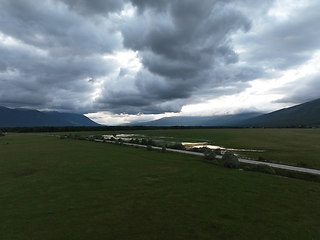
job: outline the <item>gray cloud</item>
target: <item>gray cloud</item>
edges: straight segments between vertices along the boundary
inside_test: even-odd
[[[32,106],[33,108],[63,110],[85,112],[92,111],[92,95],[96,89],[87,80],[101,78],[107,75],[116,67],[114,61],[102,59],[105,53],[110,53],[121,46],[120,35],[109,32],[107,21],[99,24],[87,20],[69,12],[65,6],[51,1],[43,1],[36,6],[30,2],[17,0],[9,1],[3,0],[1,4],[0,13],[0,35],[4,36],[5,42],[0,43],[0,103],[9,106]]]
[[[136,83],[141,97],[151,99],[155,102],[159,101],[166,102],[175,99],[185,99],[189,98],[208,82],[220,83],[222,79],[217,77],[216,71],[222,71],[223,66],[233,64],[238,62],[238,56],[233,49],[231,36],[238,31],[247,31],[251,28],[249,19],[231,5],[226,2],[220,1],[204,1],[201,5],[193,1],[163,1],[161,5],[155,4],[151,1],[133,1],[141,10],[139,15],[135,15],[122,27],[122,34],[124,38],[124,46],[135,51],[139,51],[139,56],[143,65],[143,69],[138,73]],[[148,77],[141,77],[146,75],[148,71]],[[223,73],[227,75],[228,70]],[[242,80],[246,80],[243,76]]]
[[[200,71],[214,67],[216,61],[223,61],[227,63],[233,63],[237,62],[237,56],[232,48],[232,44],[230,40],[230,35],[240,29],[248,30],[250,26],[249,21],[241,12],[237,11],[227,4],[217,3],[214,1],[206,1],[202,4],[195,3],[194,1],[177,1],[168,4],[166,9],[160,13],[151,11],[146,12],[142,15],[138,16],[124,26],[122,32],[124,39],[124,46],[140,52],[140,56],[143,64],[147,69],[153,73],[170,78],[181,78],[185,79],[189,76],[192,77]],[[132,34],[132,29],[136,30],[137,34]]]
[[[59,0],[64,3],[68,6],[70,10],[75,11],[85,16],[94,16],[98,14],[99,15],[107,17],[107,14],[110,13],[121,11],[123,7],[124,1],[120,0],[103,0],[105,1],[97,0],[76,0],[78,1],[70,0]]]
[[[259,29],[243,37],[239,42],[242,46],[250,46],[250,50],[246,53],[242,54],[244,60],[270,68],[284,70],[298,66],[311,58],[315,49],[320,49],[320,31],[318,25],[319,25],[320,17],[319,13],[320,5],[319,1],[310,1],[310,4],[302,6],[295,11],[286,19],[280,21],[266,15],[266,21],[261,24]]]
[[[3,0],[1,3],[0,16],[1,32],[16,39],[26,44],[34,46],[47,52],[55,57],[77,56],[84,56],[88,55],[110,53],[119,47],[121,39],[119,34],[114,33],[108,29],[108,23],[104,21],[100,21],[99,23],[87,21],[86,19],[74,14],[70,13],[66,7],[58,4],[52,5],[50,1],[39,2],[36,8],[33,3],[29,1],[15,0]]]
[[[139,13],[141,13],[145,11],[146,9],[150,9],[150,8],[157,11],[161,11],[166,8],[167,4],[171,2],[170,0],[155,1],[149,0],[131,0],[132,4],[138,8]]]
[[[65,110],[80,112],[89,112],[106,111],[114,113],[149,113],[179,112],[183,106],[241,92],[250,87],[249,81],[257,79],[269,79],[281,76],[281,71],[306,63],[320,47],[320,31],[318,27],[320,3],[316,1],[310,1],[292,13],[289,19],[279,21],[270,15],[269,11],[278,1],[262,1],[246,0],[236,1],[204,0],[200,3],[193,0],[161,0],[157,1],[147,0],[48,0],[35,2],[20,0],[1,0],[0,5],[0,105],[13,106],[27,106],[39,109]],[[318,87],[319,78],[315,76],[299,80],[299,85],[288,86],[280,91],[295,90],[280,101],[297,101],[318,96],[314,90]],[[115,57],[118,51],[135,51],[142,67],[123,64],[127,59],[119,59]]]
[[[0,74],[0,103],[9,106],[31,106],[34,108],[50,108],[74,111],[82,110],[85,112],[89,110],[87,106],[93,91],[96,91],[93,85],[88,82],[89,79],[96,78],[100,78],[108,74],[112,68],[113,62],[92,56],[80,58],[53,58],[39,51],[36,51],[31,47],[2,46],[0,43],[0,55],[5,61],[5,66]],[[73,107],[67,107],[68,105]]]

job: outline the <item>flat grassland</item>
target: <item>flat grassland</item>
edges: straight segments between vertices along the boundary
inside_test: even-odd
[[[42,135],[18,134],[10,134],[0,138],[0,239],[154,239],[318,239],[320,234],[320,184],[259,173],[227,169],[200,161],[202,157],[168,152],[151,151],[141,148],[69,139],[60,140],[59,138]],[[279,140],[276,133],[259,132],[246,133],[247,143],[242,143],[243,132],[235,130],[204,130],[176,131],[175,139],[186,141],[208,140],[227,147],[243,148],[265,139],[266,145],[252,147],[271,151]],[[316,132],[301,131],[283,132],[284,139],[305,138],[308,134],[313,140],[307,147],[317,144]],[[157,132],[145,131],[144,135],[163,136],[167,134],[172,136],[172,132],[161,131]],[[293,140],[287,148],[297,154],[300,146]],[[311,147],[312,151],[320,151]],[[278,142],[283,145],[288,143]]]
[[[294,165],[302,163],[308,167],[320,169],[320,129],[265,129],[258,128],[254,129],[185,129],[181,130],[177,129],[161,130],[155,130],[133,131],[131,133],[139,133],[151,138],[157,138],[160,136],[170,141],[195,142],[207,142],[212,144],[229,148],[241,149],[264,150],[264,152],[238,152],[240,155],[251,158],[256,160],[260,157],[267,161]],[[128,130],[124,132],[113,132],[116,133],[130,133]]]

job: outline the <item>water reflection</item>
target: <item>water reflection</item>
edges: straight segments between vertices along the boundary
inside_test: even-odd
[[[138,134],[113,134],[109,135],[111,134],[107,134],[105,135],[101,135],[105,138],[103,139],[109,139],[113,138],[115,139],[119,139],[122,138],[120,139],[130,138],[128,139],[134,138],[141,137],[144,135]]]
[[[195,143],[189,142],[182,142],[182,143],[187,149],[200,148],[208,148],[213,150],[220,149],[224,151],[230,151],[247,152],[263,152],[266,150],[262,150],[246,149],[242,149],[228,148],[221,146],[213,145],[209,144],[206,142],[193,142]]]
[[[216,145],[212,145],[207,142],[181,142],[181,143],[186,149],[203,148],[208,148],[213,150],[220,149],[223,151],[229,151],[227,150],[238,152],[264,152],[265,150],[246,149],[242,149],[230,148]],[[112,135],[103,135],[104,139],[108,140],[112,139],[116,139],[117,140],[121,139],[125,141],[129,141],[133,139],[137,139],[140,140],[146,136],[142,134],[114,134]],[[170,144],[165,139],[169,137],[163,137],[161,136],[157,138],[153,137],[153,141],[160,145],[164,143]],[[171,144],[175,144],[178,142],[171,142]]]
[[[131,140],[133,138],[141,138],[145,135],[137,134],[115,134],[111,135],[102,135],[104,139],[108,140],[113,139],[117,139],[115,140],[121,139],[126,141],[127,139],[128,141]]]

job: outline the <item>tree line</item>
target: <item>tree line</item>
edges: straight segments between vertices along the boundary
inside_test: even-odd
[[[8,132],[21,133],[44,132],[68,132],[91,131],[119,131],[142,130],[150,130],[173,129],[209,129],[213,128],[217,129],[226,128],[241,128],[239,127],[211,127],[205,126],[207,127],[199,126],[172,126],[168,127],[148,126],[58,126],[60,127],[54,126],[41,126],[39,127],[6,127],[0,128],[0,132]]]

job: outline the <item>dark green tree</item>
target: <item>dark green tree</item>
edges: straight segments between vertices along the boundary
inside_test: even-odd
[[[216,153],[210,149],[208,149],[204,152],[204,156],[205,160],[207,160],[211,161],[215,159],[216,157]]]
[[[166,152],[166,147],[167,146],[163,145],[161,150],[163,153]]]
[[[238,158],[234,153],[230,151],[227,151],[223,154],[222,159],[222,166],[228,168],[233,168],[238,169],[240,165],[239,162]]]
[[[143,145],[147,145],[148,144],[148,140],[144,138],[141,140],[141,144]]]

